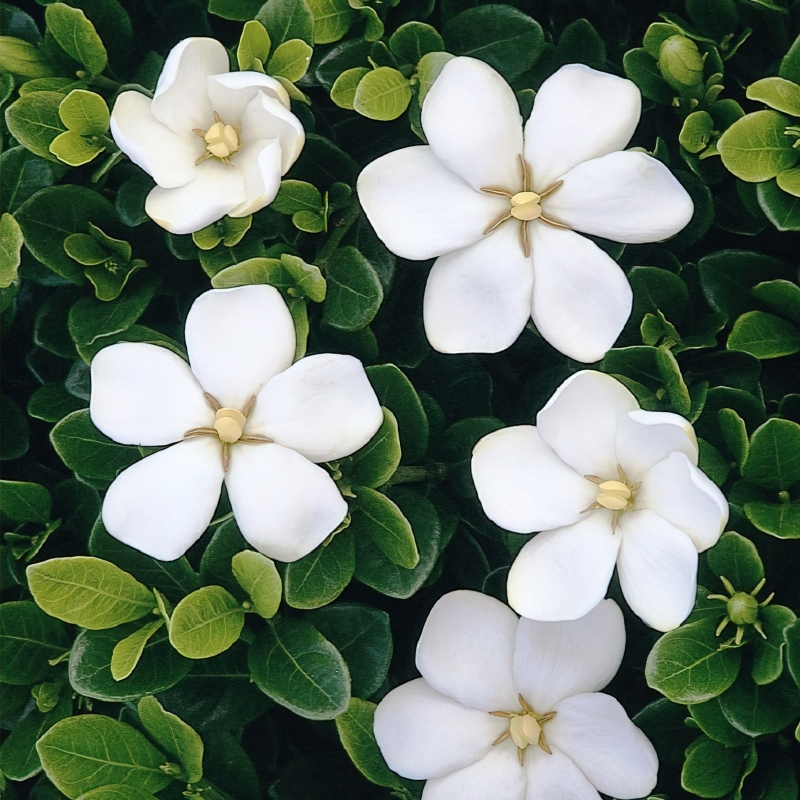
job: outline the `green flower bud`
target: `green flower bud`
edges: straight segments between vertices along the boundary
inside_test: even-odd
[[[759,604],[757,600],[751,595],[744,592],[738,592],[731,597],[727,603],[727,612],[731,622],[738,626],[756,623],[758,617]]]
[[[693,93],[702,91],[704,87],[703,80],[704,61],[695,43],[691,40],[681,35],[668,37],[661,45],[658,63],[662,75],[672,88],[682,92],[689,90]]]

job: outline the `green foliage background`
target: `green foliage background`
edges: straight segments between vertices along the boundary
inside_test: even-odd
[[[561,381],[582,366],[556,353],[530,327],[506,353],[452,357],[431,352],[421,326],[421,298],[430,264],[397,260],[377,239],[358,206],[353,187],[360,167],[388,151],[421,142],[420,103],[449,54],[481,57],[511,81],[526,115],[539,85],[563,63],[580,62],[633,79],[646,100],[634,142],[669,165],[695,200],[695,218],[681,234],[658,246],[599,243],[624,265],[634,289],[634,311],[619,341],[597,367],[623,380],[647,410],[672,410],[692,420],[700,438],[701,465],[730,499],[729,533],[701,559],[697,607],[682,628],[660,637],[629,613],[615,581],[609,591],[626,613],[628,644],[622,668],[609,688],[656,745],[661,763],[657,796],[797,800],[800,765],[800,386],[800,287],[797,282],[800,218],[800,3],[787,0],[557,0],[487,4],[466,0],[134,0],[40,1],[25,8],[2,5],[0,51],[2,122],[0,253],[3,349],[2,444],[2,797],[17,798],[276,800],[419,797],[423,786],[397,777],[383,763],[370,732],[374,704],[391,688],[415,676],[414,649],[426,615],[441,594],[464,586],[504,598],[507,567],[527,538],[499,530],[480,511],[469,473],[469,452],[479,437],[505,424],[529,423]],[[148,453],[108,441],[88,419],[89,361],[100,348],[120,340],[153,342],[183,354],[183,322],[193,299],[204,290],[257,282],[277,285],[291,306],[302,352],[346,352],[361,358],[385,410],[383,428],[364,449],[331,468],[350,504],[350,525],[296,564],[278,566],[246,547],[224,498],[208,533],[178,562],[159,563],[110,538],[98,520],[102,494],[118,472]],[[118,151],[108,133],[109,109],[121,88],[152,92],[167,51],[186,36],[214,36],[230,48],[232,68],[262,70],[281,79],[309,136],[275,203],[246,220],[224,220],[191,236],[168,235],[144,215],[144,199],[153,181]],[[758,590],[759,611],[720,631],[727,603],[709,596]]]

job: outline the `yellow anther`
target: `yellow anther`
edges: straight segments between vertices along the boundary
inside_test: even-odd
[[[527,747],[538,743],[541,732],[541,727],[539,723],[533,716],[528,714],[513,717],[510,722],[509,732],[512,739],[517,747],[524,750]]]
[[[511,196],[510,201],[512,206],[510,212],[513,217],[521,221],[531,221],[541,217],[542,210],[539,204],[540,197],[537,193],[530,191],[523,191]]]
[[[238,135],[234,127],[218,120],[205,134],[204,139],[207,144],[207,150],[214,156],[221,159],[227,158],[239,149],[239,140]]]
[[[622,497],[616,494],[600,492],[597,496],[596,501],[603,507],[615,511],[620,511],[626,508],[628,504],[628,499]]]
[[[523,191],[511,196],[510,201],[513,206],[520,206],[531,202],[538,203],[540,197],[537,193],[530,191]]]
[[[630,488],[624,483],[620,481],[613,480],[609,481],[605,481],[599,484],[599,489],[603,492],[616,493],[625,498],[629,499],[632,493]]]
[[[246,422],[246,416],[236,409],[224,407],[216,411],[216,418],[213,426],[222,442],[229,444],[237,442],[242,436]]]

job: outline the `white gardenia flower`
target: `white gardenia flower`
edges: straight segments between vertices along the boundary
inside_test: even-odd
[[[633,82],[575,64],[564,66],[542,84],[524,128],[516,96],[504,79],[486,63],[460,56],[447,63],[424,99],[421,121],[429,145],[396,150],[367,165],[358,179],[359,200],[377,233],[391,251],[407,259],[436,259],[428,279],[423,306],[425,332],[434,349],[447,353],[502,351],[515,341],[531,317],[542,336],[563,354],[583,362],[598,361],[612,345],[631,313],[632,293],[625,274],[609,255],[576,231],[626,243],[654,242],[671,237],[688,224],[694,211],[689,195],[661,162],[641,152],[621,152],[631,139],[640,117],[641,94]]]
[[[114,441],[131,445],[174,445],[142,459],[121,473],[107,490],[102,511],[103,524],[114,538],[164,562],[180,557],[206,531],[218,503],[223,481],[241,534],[255,548],[270,557],[287,563],[299,559],[319,545],[342,521],[349,510],[331,475],[317,463],[339,459],[356,451],[370,440],[383,422],[382,410],[361,363],[351,356],[334,354],[309,355],[293,364],[296,338],[292,317],[279,292],[272,286],[257,285],[204,292],[194,303],[186,319],[185,338],[190,364],[168,349],[147,343],[117,343],[102,350],[92,359],[90,415],[95,425]]]
[[[603,598],[616,565],[623,594],[634,612],[652,627],[662,631],[674,629],[688,616],[695,602],[698,554],[716,544],[728,520],[728,503],[719,489],[698,467],[698,444],[693,428],[683,417],[672,413],[643,411],[629,389],[612,377],[595,371],[580,371],[564,381],[537,416],[537,425],[504,428],[482,438],[473,449],[472,474],[484,513],[500,527],[519,533],[541,532],[522,547],[508,575],[508,603],[523,616],[545,621],[577,619],[585,614]]]
[[[157,184],[147,197],[145,211],[158,224],[176,235],[195,232],[225,216],[246,217],[271,203],[280,188],[280,180],[300,154],[306,137],[301,122],[291,113],[289,96],[278,80],[255,71],[230,72],[229,55],[221,43],[211,38],[193,37],[183,40],[169,52],[152,100],[141,92],[129,91],[119,95],[112,110],[110,128],[117,146],[135,163],[151,175]]]
[[[613,697],[599,693],[617,673],[625,649],[625,630],[621,611],[613,600],[602,601],[586,616],[576,621],[547,623],[518,618],[503,602],[473,591],[457,591],[444,595],[431,610],[417,646],[416,665],[422,676],[391,691],[376,708],[374,726],[375,738],[390,768],[406,778],[427,780],[421,800],[599,800],[599,792],[624,800],[647,796],[656,784],[658,761],[654,748]]]

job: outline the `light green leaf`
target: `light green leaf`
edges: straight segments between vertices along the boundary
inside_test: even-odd
[[[64,242],[64,248],[68,255],[75,260],[84,265],[97,265],[102,263],[109,259],[111,255],[98,243],[96,239],[88,234],[80,233],[75,233],[68,236]]]
[[[776,358],[793,354],[800,351],[800,331],[791,323],[774,315],[759,311],[752,311],[744,314],[736,320],[727,342],[727,350],[736,350],[749,353],[762,360]]]
[[[236,554],[232,560],[232,570],[236,579],[249,596],[257,613],[266,619],[273,617],[277,612],[280,605],[282,594],[282,581],[273,561],[261,554],[250,550],[246,550]]]
[[[338,107],[350,110],[354,110],[355,97],[358,85],[362,78],[372,71],[366,67],[355,67],[344,71],[336,78],[330,92],[331,99]]]
[[[325,220],[321,214],[307,211],[299,211],[292,215],[292,221],[296,228],[302,231],[310,233],[321,233],[325,228]]]
[[[412,95],[410,84],[400,71],[390,67],[379,67],[363,76],[357,86],[353,103],[354,110],[371,119],[385,121],[396,119],[407,109]]]
[[[657,368],[669,395],[673,411],[684,416],[688,415],[691,408],[691,396],[682,376],[679,365],[672,352],[665,345],[656,349],[655,355]]]
[[[170,641],[177,651],[188,658],[209,658],[230,648],[238,638],[244,625],[244,610],[232,595],[220,586],[206,586],[185,597],[176,607],[172,615],[169,630]]]
[[[780,112],[786,113],[795,116],[800,116],[800,85],[780,77],[769,77],[757,81],[748,86],[746,93],[748,99],[761,102]]]
[[[715,125],[713,119],[707,111],[697,111],[690,114],[684,121],[679,137],[680,145],[691,153],[699,153],[707,147],[715,130]]]
[[[661,73],[666,82],[675,90],[695,95],[703,90],[703,82],[704,60],[695,43],[683,35],[673,35],[663,41],[659,49],[658,64]]]
[[[102,630],[135,620],[152,612],[154,605],[152,594],[144,585],[112,563],[90,556],[76,556],[54,559],[29,565],[26,572],[30,590],[38,605],[48,614],[64,621],[92,630]]]
[[[59,115],[64,125],[72,132],[83,135],[102,134],[107,133],[109,126],[110,115],[107,105],[101,96],[93,92],[81,89],[75,89],[66,96],[59,106]]]
[[[33,44],[25,40],[9,36],[0,36],[0,69],[27,79],[45,78],[54,75],[53,69],[43,52]]]
[[[312,46],[314,42],[314,18],[310,9],[305,0],[267,0],[256,16],[257,20],[262,23],[268,32],[274,46],[278,47],[284,42],[294,39],[300,39]]]
[[[385,495],[365,487],[356,487],[357,496],[351,507],[352,518],[350,528],[355,537],[369,536],[393,563],[410,570],[419,563],[420,558],[411,526],[396,504]]]
[[[411,21],[400,26],[390,37],[389,46],[393,53],[399,60],[399,64],[417,65],[421,58],[431,52],[441,52],[445,51],[444,41],[436,29],[430,25],[421,22]]]
[[[454,58],[452,54],[444,52],[432,52],[423,56],[417,65],[416,76],[419,82],[419,94],[418,99],[421,107],[428,92],[436,79],[447,62]]]
[[[203,776],[203,757],[204,747],[202,739],[196,731],[179,717],[165,710],[157,699],[151,695],[141,698],[137,706],[138,713],[142,723],[152,737],[168,754],[177,760],[183,770],[182,778],[189,783],[197,783]]]
[[[376,488],[386,483],[396,471],[401,459],[400,439],[398,429],[397,421],[392,411],[382,407],[384,419],[381,427],[369,442],[352,456],[352,467],[349,473],[354,483],[371,488]]]
[[[314,40],[316,44],[328,44],[340,40],[347,32],[358,16],[357,12],[351,8],[347,0],[307,0],[307,3],[313,14],[314,20]]]
[[[308,264],[299,257],[284,253],[281,257],[281,263],[286,272],[290,274],[294,281],[294,286],[289,289],[289,295],[304,297],[318,303],[324,301],[327,291],[327,283],[320,270],[316,265]]]
[[[267,284],[282,288],[287,288],[295,282],[285,269],[279,259],[258,257],[246,260],[228,267],[216,273],[211,280],[212,287],[217,289],[230,288],[252,284]]]
[[[100,141],[94,141],[95,137],[84,137],[72,131],[67,131],[60,134],[50,143],[49,151],[61,161],[75,167],[84,165],[92,160],[105,149],[105,145]]]
[[[281,76],[293,83],[299,80],[306,74],[314,48],[300,39],[294,39],[284,42],[277,47],[269,61],[267,72],[273,76]]]
[[[92,76],[99,75],[105,69],[108,59],[106,50],[93,24],[80,9],[69,6],[64,3],[55,3],[46,7],[45,17],[48,30],[67,54],[83,65]]]
[[[129,677],[136,667],[149,640],[165,623],[165,619],[161,618],[144,626],[120,641],[114,646],[111,658],[110,668],[113,679],[119,681]]]
[[[795,197],[800,197],[800,168],[794,168],[781,171],[776,178],[777,186],[784,192]]]
[[[44,487],[36,483],[19,481],[0,480],[0,510],[12,520],[19,523],[30,522],[45,524],[49,521],[51,510],[51,496],[49,491]]]
[[[251,19],[244,25],[236,53],[239,69],[243,71],[264,71],[263,66],[267,61],[271,48],[271,41],[266,29],[260,22]]]
[[[794,166],[800,158],[800,152],[792,148],[793,140],[783,132],[790,123],[786,117],[774,111],[759,111],[745,116],[737,121],[724,132],[717,143],[717,148],[727,169],[740,179],[751,182],[767,181],[781,172]]]
[[[353,537],[350,530],[346,529],[334,535],[331,541],[324,543],[302,558],[286,565],[285,580],[285,595],[287,603],[294,608],[309,609],[318,608],[336,599],[351,581],[355,568],[355,558]]]
[[[150,792],[146,792],[133,786],[129,786],[120,784],[115,784],[99,787],[81,795],[77,800],[158,800]]]
[[[800,539],[800,503],[784,503],[750,502],[744,505],[745,514],[755,527],[764,532],[782,539]]]
[[[0,219],[0,289],[5,289],[11,286],[17,278],[17,273],[21,260],[21,251],[24,241],[23,233],[16,219],[8,213],[4,213]]]
[[[34,154],[47,159],[54,160],[49,148],[53,140],[65,130],[58,113],[59,106],[64,96],[57,92],[47,91],[39,91],[22,96],[6,109],[5,120],[11,133],[17,141]]]
[[[317,213],[321,212],[323,208],[322,196],[317,188],[307,182],[295,180],[283,180],[277,195],[271,206],[273,210],[283,214],[291,214],[305,210]]]
[[[734,409],[723,408],[718,411],[718,420],[726,445],[734,457],[741,472],[747,460],[749,452],[749,442],[745,422]]]

